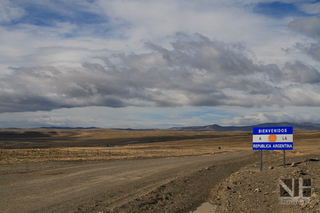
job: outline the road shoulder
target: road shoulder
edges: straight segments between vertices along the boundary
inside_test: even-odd
[[[320,192],[320,166],[319,155],[314,155],[294,157],[286,159],[286,165],[285,169],[281,163],[282,159],[279,155],[270,155],[269,160],[265,159],[263,166],[263,171],[260,171],[260,167],[259,162],[245,167],[234,173],[223,181],[213,190],[211,199],[214,201],[217,206],[217,213],[224,212],[291,212],[320,212],[320,202],[319,198]],[[279,200],[280,196],[279,183],[280,179],[293,179],[291,178],[298,179],[296,178],[311,179],[312,187],[312,192],[311,203],[307,204],[280,204]]]
[[[189,175],[183,177],[179,177],[167,183],[160,186],[143,196],[137,197],[129,202],[117,208],[113,209],[113,211],[106,211],[103,201],[95,206],[88,209],[82,209],[77,212],[129,212],[133,213],[144,212],[188,212],[195,209],[197,207],[202,203],[207,201],[213,188],[226,178],[243,167],[256,162],[258,158],[257,154],[249,156],[225,161],[221,161],[208,167],[205,167]]]

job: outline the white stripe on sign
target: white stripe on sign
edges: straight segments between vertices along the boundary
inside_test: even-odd
[[[275,140],[272,138],[268,138],[272,135],[253,135],[253,142],[259,143],[260,142],[293,142],[293,136],[292,134],[284,135],[286,134],[283,134],[279,135],[273,135],[276,137]],[[272,141],[273,140],[275,141]]]

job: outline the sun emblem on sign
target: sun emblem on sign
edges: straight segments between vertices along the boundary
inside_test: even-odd
[[[271,142],[275,142],[276,140],[276,135],[272,134],[269,136],[269,141]]]

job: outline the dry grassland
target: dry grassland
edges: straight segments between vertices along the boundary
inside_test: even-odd
[[[39,129],[17,130],[6,130],[0,130],[0,164],[8,163],[38,161],[53,160],[97,160],[130,159],[187,156],[199,155],[218,154],[252,149],[252,132],[196,132],[174,131],[140,131],[101,129],[75,130]],[[290,151],[286,151],[286,156],[296,156],[320,152],[320,131],[294,131],[294,150]],[[107,147],[111,145],[114,147]]]

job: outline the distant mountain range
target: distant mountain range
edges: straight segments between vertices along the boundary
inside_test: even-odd
[[[254,127],[275,127],[288,126],[292,126],[294,130],[320,130],[320,124],[306,123],[298,123],[283,122],[279,123],[265,123],[257,125],[247,126],[221,126],[216,124],[212,125],[202,126],[178,127],[174,127],[167,129],[162,129],[165,131],[215,131],[219,132],[226,131],[252,131]],[[55,126],[51,127],[41,127],[39,128],[50,129],[91,129],[100,128],[98,127],[60,127]],[[142,129],[122,128],[112,128],[115,129],[119,130],[138,131],[156,131],[161,129]]]
[[[167,129],[170,131],[219,131],[217,132],[226,131],[252,131],[254,127],[275,127],[288,126],[292,126],[294,131],[295,130],[320,130],[320,124],[306,123],[296,123],[283,122],[279,123],[266,123],[257,125],[249,126],[221,126],[216,124],[212,125],[202,126],[180,127],[175,127]]]
[[[49,127],[39,127],[42,129],[95,129],[99,127],[62,127],[56,126],[53,126]]]

